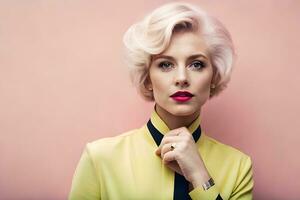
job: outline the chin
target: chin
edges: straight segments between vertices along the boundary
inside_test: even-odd
[[[180,108],[181,107],[177,108],[171,109],[172,111],[170,113],[175,116],[189,116],[193,114],[199,110],[199,108],[191,107],[182,107]]]

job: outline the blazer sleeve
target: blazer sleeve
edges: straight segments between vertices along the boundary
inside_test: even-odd
[[[69,200],[99,200],[101,199],[100,190],[100,184],[98,179],[98,175],[96,170],[95,165],[92,159],[87,145],[81,156],[80,160],[77,166],[73,177],[71,189],[69,195]]]
[[[248,155],[246,158],[242,160],[237,179],[234,189],[231,194],[229,200],[252,200],[252,192],[254,183],[253,179],[252,164],[251,159]],[[216,185],[215,185],[209,189],[210,190],[204,191],[202,188],[198,187],[191,191],[189,194],[192,199],[193,200],[207,199],[208,200],[222,200],[222,195],[221,197],[220,191]]]
[[[222,200],[222,199],[219,194],[219,191],[216,185],[214,185],[206,191],[200,187],[198,187],[191,191],[189,194],[192,200],[204,200],[202,199],[211,200]]]
[[[239,175],[237,179],[235,187],[230,197],[230,200],[252,200],[253,197],[252,194],[254,184],[253,177],[252,164],[251,159],[248,155],[245,160],[246,161],[243,161],[240,168]]]

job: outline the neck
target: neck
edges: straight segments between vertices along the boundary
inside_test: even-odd
[[[200,112],[200,110],[196,112],[191,115],[185,116],[176,116],[168,112],[156,104],[155,107],[155,109],[160,118],[164,121],[170,130],[171,130],[182,127],[189,127],[195,119],[199,116]]]

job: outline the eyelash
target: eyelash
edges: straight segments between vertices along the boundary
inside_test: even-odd
[[[197,61],[194,62],[190,65],[199,64],[202,66],[199,68],[197,68],[195,69],[199,71],[202,70],[202,68],[206,67],[206,63],[202,61],[197,60]],[[167,61],[162,61],[164,62],[159,63],[158,67],[164,70],[166,70],[169,68],[165,68],[164,65],[165,64],[169,64],[169,66],[173,64]]]

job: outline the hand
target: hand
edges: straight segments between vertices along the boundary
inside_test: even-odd
[[[186,180],[192,183],[194,187],[201,185],[210,178],[210,177],[206,169],[197,147],[192,136],[192,135],[186,127],[183,127],[172,130],[166,134],[162,140],[160,145],[155,153],[161,157],[164,164],[174,171],[184,176]],[[176,143],[176,146],[174,150],[171,150],[171,144]]]

